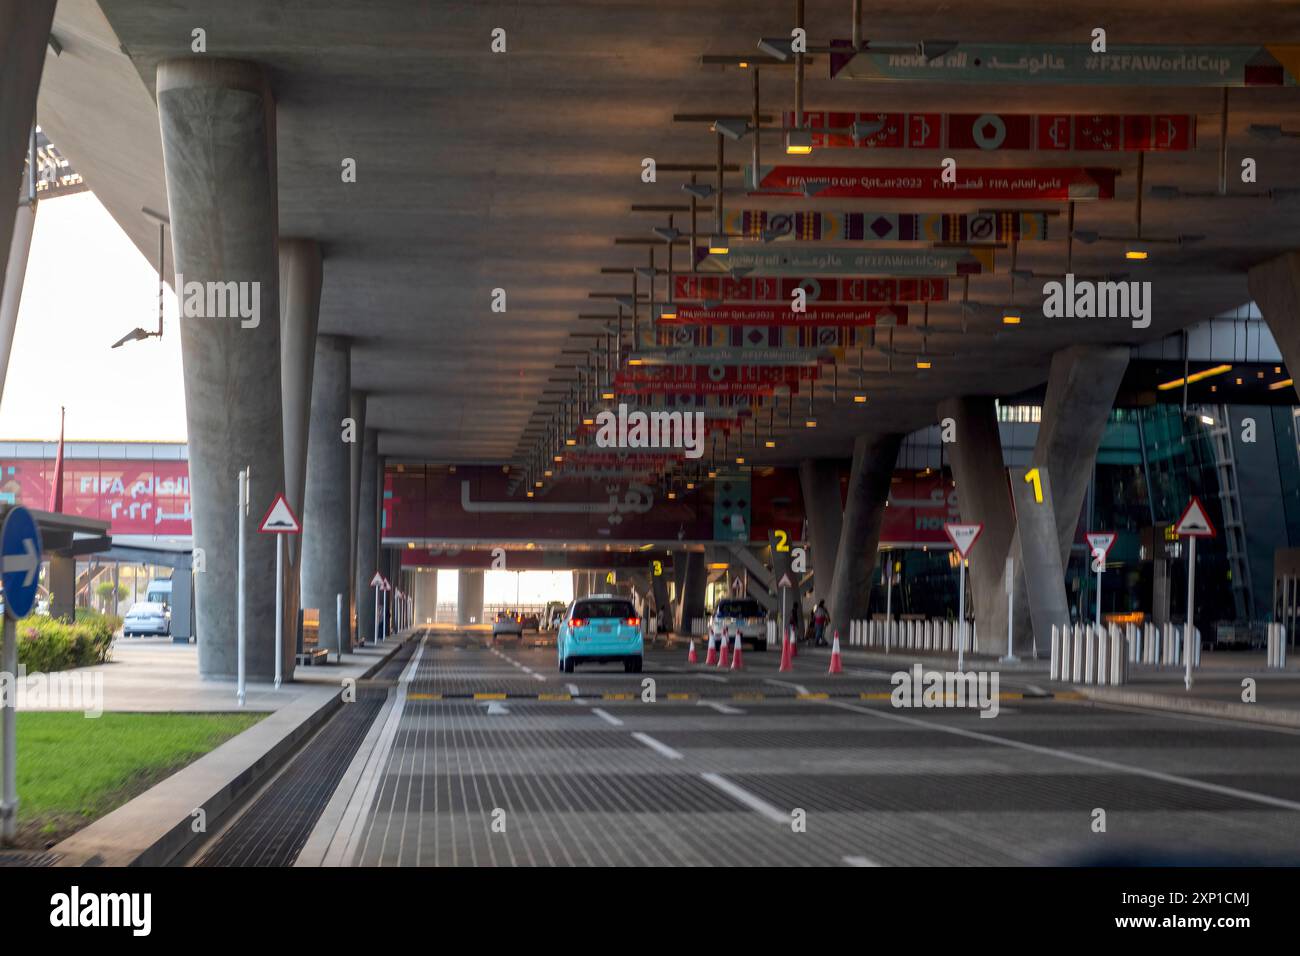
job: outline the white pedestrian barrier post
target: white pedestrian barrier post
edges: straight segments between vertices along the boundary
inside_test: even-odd
[[[1085,639],[1084,628],[1077,622],[1074,626],[1073,646],[1072,650],[1073,656],[1071,673],[1073,682],[1081,683],[1083,679],[1084,643]]]
[[[1049,675],[1050,679],[1055,680],[1059,679],[1060,673],[1060,628],[1056,625],[1052,625],[1050,639],[1050,652]]]
[[[336,637],[338,642],[337,657],[337,661],[341,664],[341,655],[343,643],[343,597],[342,593],[336,593]]]

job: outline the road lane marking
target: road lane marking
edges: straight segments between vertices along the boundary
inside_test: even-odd
[[[1049,747],[999,737],[992,734],[952,727],[934,721],[908,717],[875,709],[869,709],[846,703],[831,701],[828,705],[858,713],[977,740],[994,743],[1012,748],[1105,769],[1127,773],[1170,784],[1182,786],[1290,810],[1300,811],[1300,803],[1276,797],[1139,767]]]
[[[789,814],[785,813],[756,795],[742,788],[716,773],[705,772],[700,775],[704,780],[731,796],[738,801],[771,821],[781,824],[789,824],[792,818]]]
[[[677,751],[671,748],[650,736],[641,732],[634,732],[631,736],[652,749],[669,759],[683,759],[683,755]]]
[[[797,683],[775,679],[765,678],[763,682],[778,686],[793,688],[798,695],[807,695],[809,692],[805,686]]]
[[[573,683],[567,683],[566,688],[569,694],[574,697],[579,697],[580,691],[577,685]]]
[[[740,715],[745,713],[742,709],[736,708],[724,703],[709,701],[700,701],[701,705],[709,707],[723,714],[730,715]]]
[[[505,705],[495,702],[489,702],[486,712],[489,716],[507,715],[510,713],[508,709]]]
[[[882,865],[863,856],[845,856],[841,858],[845,864],[851,867],[879,867]]]
[[[606,711],[600,708],[592,708],[591,713],[601,718],[601,719],[614,726],[622,726],[624,722],[620,719],[610,714]]]

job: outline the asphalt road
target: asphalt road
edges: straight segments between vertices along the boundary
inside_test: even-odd
[[[1054,698],[1010,677],[1001,682],[997,717],[958,707],[894,707],[890,672],[846,664],[846,673],[828,677],[826,654],[800,652],[793,673],[778,673],[779,653],[746,652],[744,672],[688,665],[683,650],[648,650],[643,674],[625,674],[619,665],[594,665],[559,674],[553,648],[486,647],[480,635],[428,634],[397,687],[390,731],[370,742],[382,768],[373,800],[361,822],[355,863],[366,865],[970,865],[974,866],[1091,863],[1243,863],[1300,862],[1300,732],[1210,719],[1093,705],[1069,695]]]

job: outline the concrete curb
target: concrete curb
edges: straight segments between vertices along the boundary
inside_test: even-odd
[[[1300,728],[1300,711],[1291,711],[1249,704],[1190,697],[1179,697],[1167,694],[1085,686],[1079,685],[1074,688],[1084,698],[1099,703],[1108,703],[1201,716],[1214,717],[1281,727]]]
[[[317,731],[343,704],[337,687],[308,687],[301,697],[58,844],[47,852],[58,857],[56,866],[165,866],[196,842],[215,832],[222,817],[282,767],[304,741]],[[385,665],[406,641],[402,638],[365,670],[359,679],[369,678]],[[203,833],[194,832],[195,812],[202,810],[206,825]],[[241,768],[231,776],[232,762]]]

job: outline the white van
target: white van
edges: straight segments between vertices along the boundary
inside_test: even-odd
[[[145,602],[161,604],[170,607],[172,592],[172,581],[168,579],[155,579],[148,584],[145,598]]]

